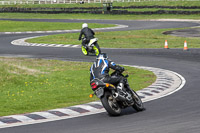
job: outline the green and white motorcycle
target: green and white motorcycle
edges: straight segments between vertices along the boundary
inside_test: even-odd
[[[100,54],[101,52],[100,48],[97,42],[98,40],[98,38],[93,38],[93,40],[92,38],[88,44],[86,44],[85,48],[84,46],[80,47],[82,48],[82,53],[85,55],[89,55],[89,53],[94,53],[96,56]],[[82,38],[83,41],[85,38]]]

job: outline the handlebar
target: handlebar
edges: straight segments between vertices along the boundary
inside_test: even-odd
[[[115,70],[111,75],[111,76],[116,75],[122,75],[122,73],[126,70],[124,69],[120,70]]]

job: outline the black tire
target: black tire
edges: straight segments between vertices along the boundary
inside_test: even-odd
[[[132,91],[133,95],[132,96],[134,101],[134,105],[131,106],[137,111],[143,111],[145,109],[143,103],[141,99],[138,95],[133,89]]]
[[[104,96],[101,98],[101,101],[104,107],[108,113],[109,115],[114,116],[119,116],[121,113],[121,109],[117,103],[115,102],[114,104],[113,99],[113,98],[110,92],[105,92]]]
[[[101,50],[97,42],[95,45],[98,50],[99,54],[101,54]],[[97,57],[96,50],[95,52],[95,53]]]

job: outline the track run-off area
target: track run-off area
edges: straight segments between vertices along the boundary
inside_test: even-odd
[[[173,132],[177,133],[200,132],[200,105],[198,101],[200,100],[199,94],[200,94],[199,86],[200,62],[200,49],[189,49],[189,51],[183,51],[183,49],[109,49],[103,48],[102,51],[108,54],[110,58],[118,64],[145,66],[155,68],[159,68],[175,72],[181,75],[187,82],[182,85],[180,90],[167,96],[153,101],[145,102],[145,106],[146,110],[142,112],[136,113],[133,109],[129,108],[125,109],[120,117],[111,117],[105,112],[96,114],[92,113],[88,115],[69,119],[65,119],[42,123],[26,125],[0,129],[0,133],[21,133],[25,132],[32,133],[38,132],[39,133],[75,133],[79,132],[84,133],[88,132],[107,133],[122,133],[126,132],[143,133],[151,133],[162,132],[166,133]],[[0,34],[1,41],[0,44],[0,56],[22,57],[31,58],[56,59],[67,61],[83,61],[90,62],[95,60],[95,56],[83,56],[81,52],[80,48],[66,47],[44,47],[39,46],[35,47],[31,46],[22,46],[10,44],[15,40],[37,36],[56,34],[59,32],[40,33],[22,33],[24,32],[16,34]],[[110,29],[100,29],[97,31],[114,31],[131,30],[154,29],[175,28],[194,27],[200,25],[198,22],[186,21],[159,21],[155,20],[147,21],[136,21],[128,20],[130,21],[118,20],[63,20],[33,19],[29,20],[25,19],[13,19],[11,20],[18,21],[54,22],[65,22],[98,23],[122,25],[125,27]],[[60,31],[59,33],[67,33],[64,31]],[[73,32],[80,32],[78,31],[70,31]]]

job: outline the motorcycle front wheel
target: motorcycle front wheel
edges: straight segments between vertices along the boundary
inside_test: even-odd
[[[141,99],[138,95],[133,89],[132,91],[133,95],[132,96],[134,101],[134,105],[132,107],[137,111],[143,111],[145,109],[143,103]]]
[[[96,43],[97,44],[93,46],[93,50],[95,51],[95,55],[98,56],[101,52],[99,45]]]
[[[113,95],[109,92],[105,92],[104,96],[101,98],[101,101],[104,107],[108,113],[109,115],[114,116],[119,116],[121,113],[121,109],[118,104],[112,96]]]
[[[88,55],[88,52],[84,46],[82,46],[82,52],[84,55]]]

